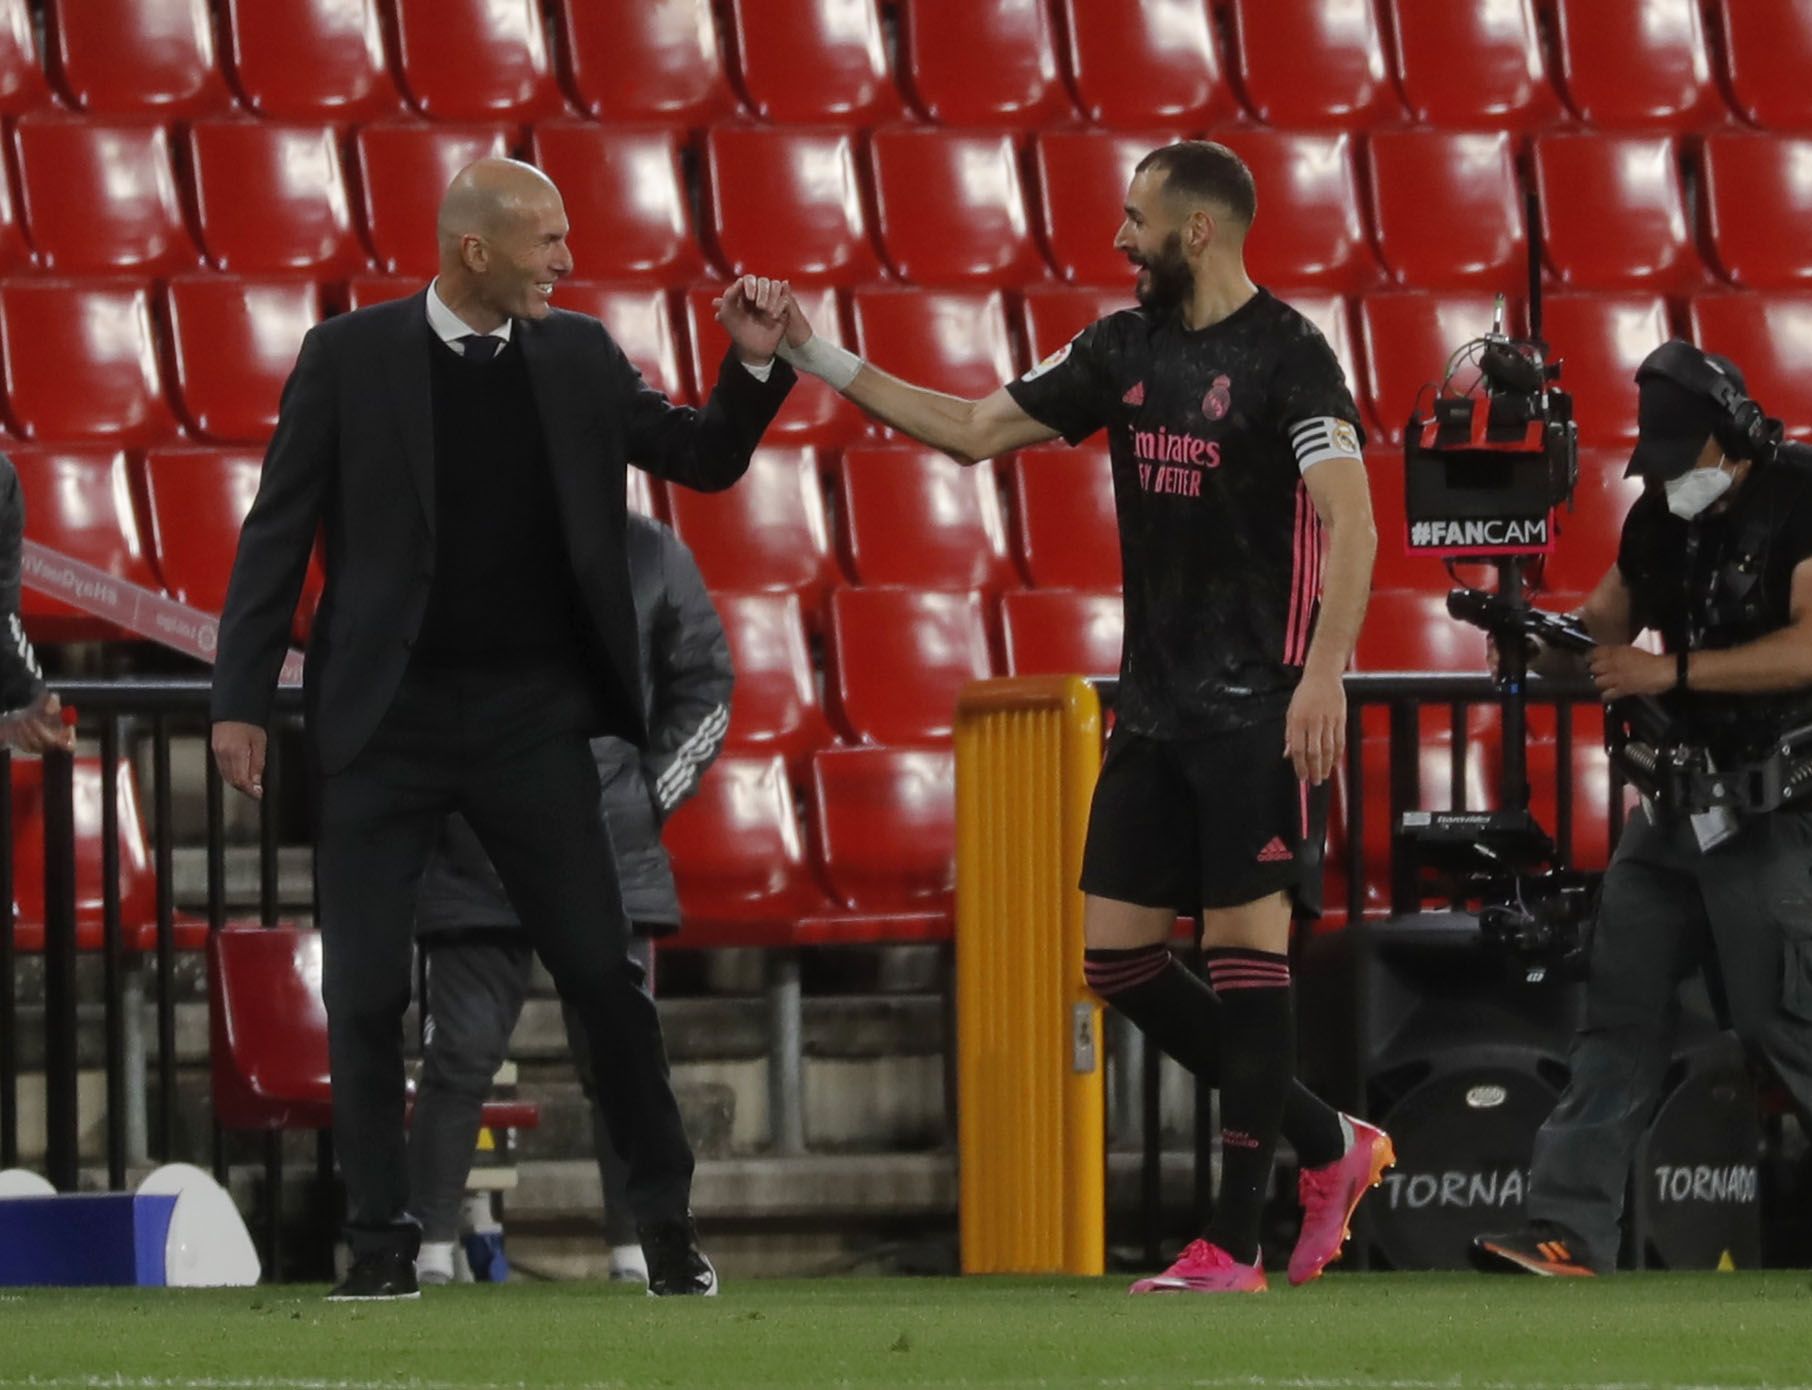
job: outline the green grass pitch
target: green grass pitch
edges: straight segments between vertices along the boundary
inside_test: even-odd
[[[1462,1274],[1336,1274],[1299,1291],[1276,1280],[1268,1296],[1126,1296],[1125,1281],[1042,1279],[740,1281],[715,1300],[658,1300],[592,1283],[520,1284],[430,1290],[418,1304],[332,1306],[310,1285],[231,1291],[0,1290],[0,1389],[142,1390],[432,1390],[436,1387],[924,1387],[1291,1387],[1298,1390],[1503,1390],[1519,1387],[1812,1386],[1812,1273],[1751,1273],[1629,1275],[1599,1281],[1492,1278]]]

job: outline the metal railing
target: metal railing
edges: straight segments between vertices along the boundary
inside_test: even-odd
[[[188,1156],[177,1153],[176,935],[171,740],[184,735],[207,740],[209,684],[202,678],[55,681],[60,700],[79,711],[78,739],[100,755],[100,938],[106,1095],[105,1142],[108,1185],[117,1190],[125,1185],[136,1106],[148,1110],[148,1156],[162,1162]],[[7,795],[0,800],[0,889],[12,905],[19,875],[41,872],[44,878],[43,992],[46,1177],[60,1190],[75,1190],[80,1176],[78,1093],[78,964],[82,954],[78,912],[75,755],[54,752],[43,759],[44,863],[23,865],[14,861],[12,758],[0,754]],[[136,922],[129,946],[122,914],[119,802],[121,750],[136,755],[148,744],[151,762],[150,852],[155,886],[154,935],[149,953],[139,949],[144,935]],[[301,691],[287,687],[278,693],[259,809],[258,917],[267,925],[278,920],[277,865],[283,735],[301,726]],[[17,1001],[19,954],[12,929],[0,932],[0,1168],[18,1165],[20,1156],[20,1027]],[[206,924],[216,931],[227,921],[225,785],[209,752],[205,756]],[[127,1041],[140,1024],[127,974],[135,966],[150,972],[156,1045],[141,1052],[155,1060],[155,1092],[134,1096]]]

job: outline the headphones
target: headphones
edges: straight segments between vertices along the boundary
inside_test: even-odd
[[[1637,374],[1637,380],[1652,373],[1711,400],[1722,414],[1712,431],[1729,456],[1739,459],[1759,460],[1765,457],[1778,437],[1775,427],[1757,403],[1747,395],[1734,376],[1734,367],[1722,358],[1707,354],[1689,343],[1676,338],[1651,354]]]

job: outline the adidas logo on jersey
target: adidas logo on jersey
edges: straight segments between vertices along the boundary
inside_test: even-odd
[[[1257,855],[1257,862],[1266,863],[1287,862],[1293,858],[1293,853],[1279,837],[1274,836]]]
[[[1143,380],[1134,384],[1122,397],[1122,404],[1133,407],[1142,407],[1145,401],[1145,390]]]

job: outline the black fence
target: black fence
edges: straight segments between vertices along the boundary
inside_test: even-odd
[[[208,684],[204,679],[57,681],[58,696],[79,715],[78,736],[99,751],[100,957],[102,966],[108,1186],[124,1188],[128,1163],[128,1096],[126,972],[130,956],[142,956],[151,979],[156,1035],[146,1054],[155,1063],[156,1089],[147,1096],[149,1156],[163,1162],[185,1157],[175,1151],[177,1056],[174,976],[177,958],[171,740],[188,735],[207,743]],[[7,795],[0,798],[0,892],[14,905],[19,875],[43,874],[43,960],[46,1177],[61,1191],[75,1190],[79,1177],[77,968],[84,937],[78,918],[75,755],[54,752],[43,759],[43,864],[15,863],[13,759],[0,752]],[[129,945],[122,914],[119,785],[122,750],[140,758],[148,745],[150,762],[150,850],[156,889],[154,931],[148,952],[137,922]],[[258,918],[268,925],[277,921],[277,859],[285,735],[301,729],[301,691],[287,688],[278,692],[259,814]],[[20,1145],[17,912],[13,929],[0,933],[0,1168],[18,1165]],[[205,771],[206,923],[216,931],[227,921],[225,788],[209,752]]]
[[[192,1156],[174,1152],[178,1104],[174,973],[177,956],[171,751],[173,737],[207,738],[207,683],[191,680],[60,681],[59,695],[79,712],[78,732],[100,751],[101,957],[104,1001],[107,1181],[116,1190],[127,1184],[129,1095],[124,981],[130,952],[122,919],[118,780],[122,749],[150,761],[150,844],[156,889],[153,945],[145,962],[152,984],[156,1040],[146,1056],[157,1082],[147,1095],[149,1156],[161,1162]],[[1449,768],[1448,808],[1473,809],[1467,769],[1474,711],[1501,706],[1503,696],[1485,675],[1370,673],[1347,677],[1349,699],[1344,838],[1329,854],[1345,863],[1349,921],[1366,914],[1365,824],[1367,811],[1383,809],[1391,823],[1420,804],[1422,726],[1428,710],[1445,710]],[[9,795],[0,798],[0,890],[13,903],[16,875],[41,872],[44,882],[44,1057],[48,1179],[60,1190],[74,1190],[79,1182],[77,964],[83,940],[78,921],[74,757],[56,753],[44,759],[44,863],[15,864],[11,759],[0,753]],[[269,926],[279,920],[278,856],[285,746],[295,752],[301,721],[300,691],[279,693],[258,816],[257,919]],[[13,931],[0,932],[0,1168],[19,1162],[19,1081],[18,952]],[[1575,834],[1572,707],[1597,702],[1589,687],[1544,685],[1528,704],[1555,709],[1555,840],[1569,862]],[[209,753],[205,771],[206,925],[215,932],[227,921],[225,787]],[[1146,1048],[1143,1078],[1142,1224],[1152,1263],[1161,1231],[1157,1051]],[[1384,710],[1389,769],[1383,808],[1367,795],[1364,748],[1379,709]],[[1419,889],[1392,856],[1389,906],[1396,912],[1415,911]],[[1204,1219],[1211,1199],[1211,1166],[1197,1163],[1196,1207]],[[1205,1087],[1196,1101],[1198,1150],[1206,1158],[1208,1102]],[[1613,778],[1609,806],[1611,844],[1621,829],[1621,787]],[[219,1130],[215,1128],[214,1167],[224,1170]],[[1520,776],[1520,747],[1509,758]]]

